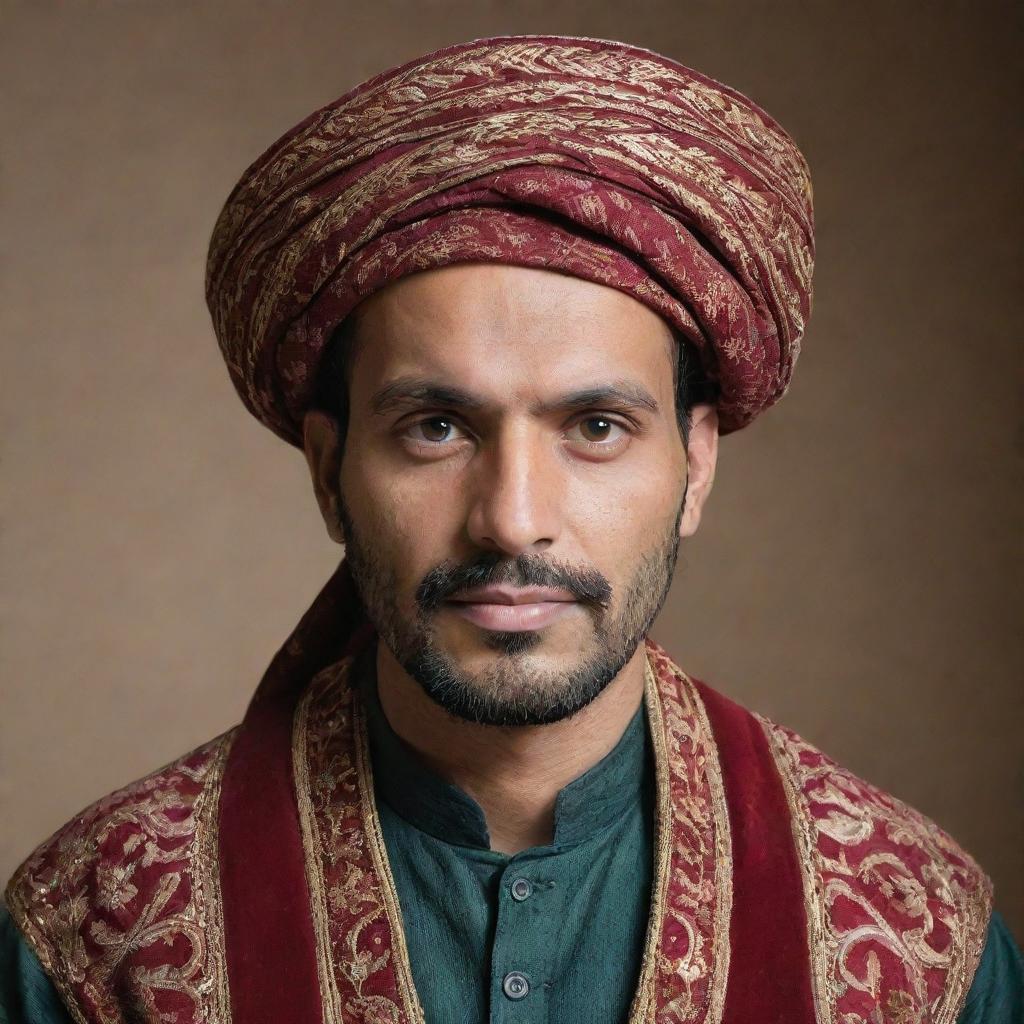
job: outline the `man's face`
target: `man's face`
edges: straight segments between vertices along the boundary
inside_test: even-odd
[[[665,322],[625,293],[554,272],[488,264],[465,264],[405,277],[362,304],[351,371],[348,430],[335,495],[349,564],[368,616],[400,667],[448,712],[472,721],[504,726],[546,723],[568,717],[590,703],[629,661],[660,609],[671,583],[681,533],[693,532],[695,520],[682,524],[688,460],[677,424],[672,379],[675,344]],[[499,587],[504,593],[472,594],[484,587]]]

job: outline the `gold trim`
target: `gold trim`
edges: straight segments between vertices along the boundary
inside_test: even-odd
[[[983,912],[979,920],[984,921],[985,925],[975,933],[971,948],[965,943],[964,954],[961,958],[961,970],[956,972],[956,986],[945,1007],[949,1012],[946,1016],[938,1018],[935,1024],[955,1024],[964,1009],[981,961],[981,955],[985,950],[985,940],[988,934],[988,926],[992,916],[992,907],[993,891],[985,888],[981,902]],[[964,911],[970,912],[965,900]]]
[[[956,1024],[964,1007],[984,950],[993,908],[994,892],[993,888],[984,888],[981,897],[982,912],[979,919],[984,922],[984,926],[974,932],[974,940],[969,951],[966,944],[960,970],[957,974],[958,991],[950,999],[947,1006],[950,1012],[945,1018],[941,1018],[936,1024]]]
[[[317,965],[325,1024],[343,1024],[343,1012],[334,969],[327,911],[328,903],[322,865],[322,850],[311,795],[311,783],[308,767],[308,721],[311,704],[318,689],[315,685],[309,685],[300,700],[293,719],[292,750],[294,783],[304,851],[305,870],[317,950]],[[339,679],[343,679],[351,659],[346,659],[337,666]]]
[[[669,969],[661,951],[661,941],[668,909],[668,892],[672,869],[672,854],[676,838],[675,813],[671,789],[670,761],[662,696],[649,651],[645,650],[645,698],[655,759],[656,809],[656,828],[653,881],[647,934],[640,976],[628,1019],[629,1024],[645,1024],[654,1020],[659,1006],[657,971]],[[706,1010],[702,1019],[705,1024],[720,1024],[724,1008],[730,961],[730,929],[733,891],[731,831],[717,748],[704,706],[691,679],[669,657],[668,668],[683,684],[686,699],[691,703],[706,751],[705,762],[697,771],[704,773],[709,787],[715,826],[715,885],[716,897],[712,957],[712,977],[709,983]]]
[[[343,765],[331,760],[330,772],[348,776],[352,794],[344,797],[356,803],[344,810],[345,818],[358,814],[358,825],[370,864],[367,872],[387,916],[394,978],[401,1006],[388,1002],[395,1012],[402,1012],[402,1024],[425,1024],[424,1014],[414,984],[395,883],[391,873],[374,796],[366,722],[357,687],[348,679],[356,658],[352,655],[331,666],[311,682],[296,711],[293,729],[293,767],[313,922],[317,947],[317,964],[323,1004],[324,1024],[348,1024],[351,1008],[343,1000],[338,976],[340,947],[331,930],[331,900],[323,867],[328,854],[313,797],[314,780],[310,772],[310,719],[316,703],[327,695],[339,704],[328,725],[338,732],[322,738],[329,746],[336,742],[344,749]]]
[[[714,973],[710,989],[710,1001],[707,1020],[713,1024],[720,1024],[724,1010],[731,958],[730,932],[733,898],[733,864],[731,826],[717,744],[704,704],[694,683],[684,671],[673,663],[673,669],[687,684],[707,742],[708,754],[704,767],[708,777],[715,817],[716,853],[716,903],[714,951]]]
[[[362,815],[374,868],[379,881],[391,931],[393,962],[404,1011],[410,1016],[410,1024],[425,1024],[424,1012],[415,987],[397,892],[390,866],[375,800],[366,715],[357,691],[353,686],[352,695],[353,732],[355,740],[355,760]]]
[[[201,899],[197,901],[199,912],[199,923],[207,939],[207,968],[212,976],[211,994],[214,1014],[212,1020],[226,1024],[232,1020],[220,874],[219,829],[220,797],[226,761],[238,732],[232,732],[219,750],[212,767],[210,780],[201,797],[196,819],[195,856],[194,861],[199,869],[192,872],[193,887],[200,890]]]
[[[629,1024],[640,1024],[653,1019],[656,995],[653,979],[658,962],[671,864],[673,814],[668,769],[668,755],[661,699],[649,656],[645,650],[644,696],[650,723],[650,734],[654,751],[656,792],[654,874],[650,903],[647,935],[640,974],[628,1020]]]
[[[820,1021],[832,1021],[835,1015],[835,1006],[828,981],[829,974],[824,955],[825,943],[824,902],[821,898],[814,863],[814,841],[809,831],[801,825],[810,816],[792,771],[792,767],[778,735],[774,733],[770,722],[755,712],[755,716],[765,736],[772,758],[781,780],[791,818],[790,825],[801,870],[804,909],[807,926],[808,958],[816,1018]]]

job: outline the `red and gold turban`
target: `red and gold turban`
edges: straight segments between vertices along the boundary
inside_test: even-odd
[[[318,362],[334,329],[362,298],[407,273],[460,262],[487,261],[554,269],[620,289],[655,309],[692,343],[717,396],[721,434],[737,430],[785,393],[810,311],[814,245],[811,184],[806,162],[793,141],[772,118],[742,94],[662,56],[622,43],[574,37],[511,36],[453,45],[374,77],[306,118],[252,163],[230,195],[213,231],[207,268],[206,297],[234,385],[253,414],[292,444],[301,444],[301,420],[315,393]]]

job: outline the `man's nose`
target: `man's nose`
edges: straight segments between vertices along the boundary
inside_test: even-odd
[[[540,430],[526,426],[504,431],[491,445],[483,448],[476,457],[477,464],[472,483],[472,503],[467,523],[469,537],[476,546],[489,550],[499,550],[511,557],[532,550],[543,550],[555,542],[560,532],[560,509],[564,488],[560,454]]]

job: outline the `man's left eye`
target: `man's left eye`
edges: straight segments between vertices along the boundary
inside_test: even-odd
[[[589,445],[597,447],[611,447],[630,433],[629,428],[615,419],[602,415],[591,415],[577,421],[575,426],[580,428],[583,435],[583,440]]]

